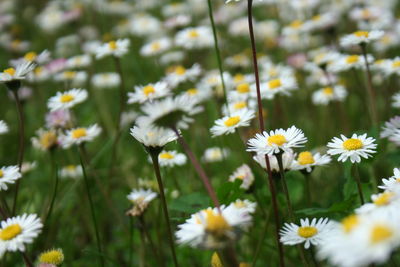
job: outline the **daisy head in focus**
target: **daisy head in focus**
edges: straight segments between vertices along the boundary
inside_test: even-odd
[[[298,154],[296,159],[293,163],[292,169],[297,170],[304,170],[308,173],[311,173],[315,166],[321,166],[329,164],[331,161],[331,157],[328,155],[322,155],[319,153],[313,153],[309,151],[303,151]]]
[[[303,131],[293,126],[286,130],[282,129],[272,130],[269,133],[265,131],[262,133],[256,134],[254,138],[251,138],[248,142],[248,147],[247,151],[255,152],[258,154],[262,154],[275,155],[287,151],[291,150],[292,148],[301,147],[307,142],[307,138],[304,135]]]
[[[53,113],[53,111],[69,109],[83,102],[87,99],[88,95],[88,92],[84,89],[77,89],[76,88],[63,92],[59,92],[48,100],[48,107]]]
[[[154,192],[149,189],[146,190],[142,189],[133,189],[131,193],[127,196],[128,200],[132,203],[132,207],[126,214],[130,216],[141,216],[143,213],[147,208],[150,202],[156,198],[158,194]]]
[[[159,163],[161,167],[168,167],[181,166],[185,164],[187,160],[187,159],[186,155],[182,153],[178,153],[177,151],[170,151],[164,150],[162,151],[161,151],[158,157]]]
[[[220,211],[216,208],[208,208],[191,215],[191,216],[185,223],[178,225],[179,230],[176,232],[177,242],[180,244],[186,244],[194,248],[213,249],[218,249],[223,248],[239,238],[241,233],[247,229],[250,226],[252,218],[247,207],[234,206],[234,202],[228,206],[221,206]]]
[[[135,92],[129,92],[128,95],[128,104],[139,103],[143,103],[147,101],[152,101],[152,100],[164,97],[170,94],[170,89],[167,83],[165,82],[158,82],[154,84],[150,84],[143,86],[135,86]]]
[[[9,132],[9,128],[7,124],[4,122],[6,121],[0,120],[0,135],[5,134]]]
[[[243,164],[239,168],[238,167],[232,175],[230,175],[229,180],[231,182],[236,182],[234,181],[239,180],[242,182],[240,186],[241,188],[248,191],[253,184],[255,179],[253,174],[250,168],[247,164]]]
[[[14,67],[11,67],[4,70],[0,74],[0,83],[5,83],[9,88],[10,89],[18,89],[19,85],[18,84],[18,88],[14,88],[11,83],[16,82],[18,82],[25,79],[27,74],[32,71],[35,67],[35,66],[36,65],[31,62],[23,62]]]
[[[280,242],[286,245],[295,245],[299,244],[304,243],[304,248],[308,249],[312,245],[316,246],[323,243],[325,235],[329,234],[332,228],[332,226],[328,218],[322,218],[318,219],[314,218],[310,221],[308,218],[300,220],[300,226],[293,223],[285,223],[283,227],[280,231]]]
[[[19,251],[24,252],[26,249],[26,244],[32,243],[34,239],[38,236],[41,231],[43,226],[39,217],[35,214],[22,214],[24,215],[13,217],[8,218],[5,220],[1,221],[0,236],[0,256],[2,256],[5,252],[9,251],[14,252]]]
[[[255,115],[254,111],[246,109],[242,109],[233,113],[229,116],[226,116],[222,118],[215,121],[215,125],[210,129],[211,132],[213,137],[234,133],[235,132],[237,128],[242,127],[249,126],[251,122],[251,121],[255,116]]]
[[[130,40],[128,39],[118,39],[118,40],[105,43],[98,47],[96,51],[96,58],[99,59],[103,58],[110,55],[119,58],[126,54],[128,52],[130,44]]]
[[[146,123],[138,123],[130,129],[130,134],[138,141],[143,144],[147,148],[151,148],[160,150],[168,143],[175,141],[177,138],[176,134],[172,130],[168,129],[160,128],[152,126]]]
[[[66,133],[60,137],[61,144],[63,148],[68,148],[74,145],[80,145],[80,144],[92,141],[101,133],[101,128],[96,124],[93,125],[88,127],[80,127],[71,129],[66,131]]]
[[[330,149],[326,152],[331,155],[339,155],[338,161],[346,162],[349,158],[352,163],[357,163],[361,162],[361,158],[367,158],[371,157],[371,154],[376,153],[377,144],[375,143],[375,139],[371,137],[367,137],[367,134],[360,135],[354,134],[350,137],[352,138],[348,138],[342,134],[340,138],[334,137],[326,146]]]
[[[383,185],[377,186],[381,189],[393,192],[400,193],[400,169],[398,168],[394,168],[393,171],[393,176],[390,177],[385,179],[386,178],[382,179],[382,181]]]
[[[19,170],[18,166],[6,166],[0,168],[0,191],[3,191],[8,190],[8,185],[10,184],[14,184],[16,180],[20,179],[22,176]]]
[[[42,265],[37,266],[39,267],[47,267],[45,266],[50,267],[58,266],[62,264],[64,260],[64,255],[62,249],[58,248],[59,249],[53,249],[43,252],[38,256],[38,260]],[[47,264],[45,265],[42,264]]]
[[[371,42],[376,41],[383,37],[384,35],[384,31],[377,30],[374,30],[370,31],[357,31],[353,33],[343,36],[340,40],[340,45],[344,47],[347,47],[357,45],[365,45]]]

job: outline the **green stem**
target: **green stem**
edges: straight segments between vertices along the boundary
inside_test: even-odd
[[[283,189],[285,196],[287,204],[288,212],[291,222],[294,222],[294,218],[295,219],[293,211],[289,193],[287,185],[285,178],[285,172],[283,166],[283,162],[282,158],[283,152],[278,152],[280,153],[275,154],[275,156],[278,162],[280,175],[281,180]]]
[[[272,209],[272,206],[271,206],[268,212],[268,215],[266,216],[265,225],[261,234],[261,238],[259,238],[255,251],[252,263],[251,267],[252,266],[256,266],[257,261],[261,250],[262,245],[264,241],[267,231],[270,221],[270,217]]]
[[[53,208],[57,194],[59,180],[58,177],[58,167],[56,163],[55,164],[55,160],[53,152],[51,152],[51,162],[52,168],[50,168],[54,171],[52,171],[52,175],[54,175],[54,187],[53,192],[49,206],[47,214],[44,220],[43,219],[43,223],[45,226],[52,213],[53,209]]]
[[[356,181],[357,185],[358,192],[362,206],[365,203],[362,189],[362,185],[361,183],[359,171],[358,166],[357,164],[353,164],[354,173],[354,177]]]
[[[158,265],[161,266],[165,266],[165,264],[164,262],[159,256],[158,250],[156,248],[150,234],[148,230],[145,221],[144,216],[143,214],[138,217],[141,225],[141,230],[143,231],[144,235],[147,239],[154,256],[158,262]]]

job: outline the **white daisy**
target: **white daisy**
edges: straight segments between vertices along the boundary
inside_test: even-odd
[[[50,59],[50,52],[47,50],[45,50],[38,54],[35,52],[31,51],[27,53],[21,58],[14,60],[10,60],[10,64],[13,66],[16,66],[22,63],[29,62],[36,63],[40,65],[49,61]]]
[[[327,155],[322,155],[319,153],[312,154],[314,153],[308,151],[304,151],[300,153],[299,153],[297,158],[294,162],[292,169],[297,170],[306,170],[307,172],[311,172],[315,166],[320,166],[325,165],[331,162],[331,157]]]
[[[49,109],[53,112],[53,111],[69,109],[86,100],[88,96],[88,92],[84,89],[77,89],[76,88],[63,92],[57,92],[57,94],[49,99],[47,104]]]
[[[367,31],[357,31],[351,34],[346,35],[340,39],[340,45],[345,47],[364,44],[367,44],[373,41],[379,40],[382,36],[383,38],[384,32],[382,31],[374,30],[369,32]]]
[[[393,136],[399,129],[400,131],[400,116],[395,116],[385,123],[380,133],[380,137],[383,138],[387,138]]]
[[[257,204],[246,199],[245,200],[237,199],[236,201],[231,203],[227,208],[233,208],[241,210],[246,212],[247,213],[252,214],[255,212],[257,205]]]
[[[212,92],[213,93],[211,88],[204,86],[201,86],[197,87],[191,88],[181,93],[183,94],[190,98],[192,98],[196,103],[200,103],[208,99],[212,96]]]
[[[210,147],[205,150],[203,156],[202,155],[202,160],[205,162],[211,163],[212,162],[217,162],[221,161],[227,157],[230,153],[230,150],[227,148],[214,147]]]
[[[21,80],[25,79],[25,76],[35,68],[35,64],[31,62],[23,62],[18,65],[14,68],[8,68],[4,70],[4,71],[0,73],[0,82],[9,82],[14,81]]]
[[[86,72],[84,71],[64,71],[60,73],[59,73],[54,76],[54,80],[56,81],[63,82],[71,83],[71,85],[76,86],[78,86],[84,84],[86,81],[88,76]]]
[[[40,220],[36,214],[22,214],[24,215],[9,218],[5,220],[1,221],[0,238],[0,256],[2,256],[5,252],[10,251],[14,252],[17,251],[25,252],[25,245],[32,243],[34,239],[39,235],[43,226]]]
[[[73,145],[79,145],[85,142],[87,142],[91,141],[98,136],[101,132],[101,128],[95,124],[91,126],[86,128],[84,127],[75,128],[67,131],[64,135],[60,137],[61,144],[64,148],[68,148],[72,146]]]
[[[201,68],[199,64],[194,64],[193,66],[187,69],[181,65],[176,66],[172,67],[165,78],[165,81],[173,87],[177,86],[181,83],[188,81],[194,81],[201,73]]]
[[[41,128],[35,132],[37,136],[31,138],[32,144],[34,147],[43,151],[47,151],[56,148],[58,145],[58,140],[57,133],[54,129],[46,130],[42,128]]]
[[[393,95],[392,98],[392,107],[396,108],[400,108],[400,93],[397,93]]]
[[[343,101],[346,97],[348,93],[344,87],[340,85],[335,85],[337,86],[330,87],[326,87],[319,90],[318,90],[312,94],[312,100],[314,104],[319,105],[326,105],[330,103],[332,101]]]
[[[295,160],[295,156],[294,152],[290,149],[286,150],[288,151],[283,152],[282,157],[282,165],[285,172],[288,171],[292,170],[294,165]],[[277,159],[275,155],[267,155],[269,159],[270,167],[271,171],[277,173],[281,172],[280,171],[279,165]],[[256,154],[253,158],[260,166],[266,170],[267,170],[266,160],[265,158],[266,154]]]
[[[331,155],[336,155],[340,154],[338,161],[346,162],[349,157],[352,163],[359,162],[361,161],[361,157],[365,158],[369,158],[371,153],[376,153],[375,148],[376,150],[377,144],[375,144],[375,139],[371,137],[367,137],[367,134],[360,135],[354,134],[349,138],[345,137],[347,136],[341,135],[341,138],[334,137],[327,145],[330,149],[326,152]]]
[[[255,179],[253,174],[250,168],[247,164],[244,164],[239,167],[239,169],[238,167],[232,175],[230,175],[229,180],[231,182],[233,182],[238,179],[242,181],[242,183],[240,187],[246,190],[248,190],[253,184]]]
[[[251,121],[255,116],[255,115],[254,111],[246,109],[242,109],[233,113],[229,116],[226,116],[222,118],[215,121],[215,125],[210,129],[211,132],[213,137],[230,134],[235,132],[236,128],[242,127],[249,126]]]
[[[283,227],[280,232],[280,242],[286,245],[294,245],[299,244],[304,242],[304,246],[307,250],[311,244],[315,246],[321,244],[324,240],[324,236],[328,234],[331,230],[331,224],[328,218],[322,218],[318,219],[314,218],[310,222],[308,218],[300,220],[300,226],[293,223],[285,223]]]
[[[307,141],[307,139],[302,131],[294,126],[293,126],[286,130],[282,129],[272,130],[269,133],[265,131],[261,134],[256,134],[254,138],[251,138],[248,142],[248,147],[247,151],[255,152],[258,154],[267,154],[271,155],[290,150],[290,149],[303,146]]]
[[[93,75],[92,79],[91,81],[94,87],[103,89],[104,88],[116,88],[120,86],[121,80],[120,75],[117,73],[109,72],[107,73],[100,73]]]
[[[170,94],[170,89],[167,83],[165,82],[158,82],[154,84],[149,84],[145,86],[135,86],[135,92],[129,92],[128,95],[128,104],[137,103],[143,103],[147,101],[151,101],[155,99],[164,97]]]
[[[266,82],[261,83],[260,89],[261,91],[261,95],[263,99],[272,99],[277,94],[290,95],[290,92],[299,88],[298,87],[296,80],[293,76],[289,75],[285,76],[282,76],[275,79],[270,80]],[[252,92],[252,96],[256,96],[255,84],[251,87],[253,88]]]
[[[211,37],[212,35],[212,31],[210,27],[204,26],[201,26],[197,27],[193,27],[184,29],[178,32],[175,37],[175,42],[177,46],[180,46],[186,49],[196,49],[207,48],[212,46],[214,41]]]
[[[346,71],[353,68],[358,69],[364,69],[365,67],[365,58],[361,55],[354,54],[352,55],[342,55],[328,66],[328,71],[336,73],[339,72]],[[374,60],[373,56],[368,54],[367,56],[367,60],[369,64],[373,64]]]
[[[187,159],[186,155],[182,153],[178,153],[177,151],[170,151],[162,150],[158,157],[160,166],[163,167],[168,167],[181,166],[185,164],[187,160]]]
[[[69,165],[62,167],[59,172],[60,179],[61,178],[70,178],[75,179],[83,177],[83,170],[81,165]]]
[[[171,40],[168,38],[160,38],[162,39],[157,39],[143,45],[143,46],[140,51],[141,55],[146,56],[152,56],[159,55],[164,52],[168,50],[171,46]]]
[[[84,54],[83,55],[79,55],[69,58],[66,62],[66,68],[72,69],[77,68],[84,68],[88,66],[92,63],[92,58],[90,55]]]
[[[7,133],[8,133],[9,129],[7,124],[4,122],[6,121],[0,120],[0,135]]]
[[[133,189],[129,195],[127,197],[129,201],[133,204],[133,207],[126,213],[129,215],[134,216],[138,216],[142,214],[146,209],[151,201],[155,199],[157,197],[157,193],[154,192],[149,189],[146,190],[142,189]]]
[[[398,210],[399,204],[400,204],[399,200],[399,196],[397,193],[390,191],[384,191],[384,192],[377,194],[372,194],[371,197],[372,202],[363,204],[363,205],[354,211],[358,214],[369,214],[372,212],[381,212],[386,213],[391,216],[394,215],[390,213],[397,212]]]
[[[130,40],[128,39],[119,39],[116,41],[111,41],[107,43],[105,43],[98,47],[96,51],[96,58],[99,59],[103,58],[110,55],[120,58],[121,57],[127,53],[130,45]]]
[[[130,129],[130,134],[138,141],[147,147],[162,147],[171,142],[176,140],[177,138],[176,134],[172,130],[161,128],[153,127],[147,124],[138,124]]]
[[[393,176],[389,177],[391,178],[384,179],[386,178],[382,179],[382,181],[383,185],[378,186],[378,188],[380,188],[384,190],[400,193],[400,169],[396,168],[394,168],[393,171]]]
[[[9,189],[8,188],[8,184],[14,184],[16,180],[20,179],[22,176],[19,170],[18,166],[7,166],[5,167],[1,167],[0,172],[0,191]]]

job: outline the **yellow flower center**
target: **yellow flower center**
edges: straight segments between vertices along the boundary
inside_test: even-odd
[[[240,208],[244,208],[246,207],[246,203],[245,202],[241,200],[236,200],[238,201],[234,202],[235,207]],[[242,179],[243,181],[243,178]]]
[[[72,137],[75,139],[77,139],[87,136],[87,132],[85,128],[79,128],[72,131]]]
[[[308,238],[312,237],[318,233],[318,231],[316,227],[309,226],[305,226],[303,227],[299,227],[298,231],[298,235],[304,238]]]
[[[243,84],[239,84],[236,88],[237,92],[240,93],[248,93],[250,91],[250,87],[248,83],[241,83]]]
[[[333,88],[329,87],[325,87],[327,88],[323,88],[323,92],[324,94],[329,96],[332,95],[333,95]]]
[[[0,177],[1,179],[4,175],[3,169],[2,171],[0,168]]]
[[[37,53],[33,52],[29,52],[25,54],[24,59],[27,61],[34,61],[36,59],[37,55]]]
[[[364,19],[370,17],[371,13],[368,9],[363,9],[362,11],[362,15]]]
[[[160,43],[159,42],[155,42],[151,44],[151,50],[156,51],[160,49],[161,47]]]
[[[271,68],[268,73],[269,73],[269,76],[274,77],[278,75],[278,73],[276,69],[275,68]]]
[[[57,265],[59,265],[63,262],[64,258],[64,256],[61,250],[57,249],[54,249],[40,254],[39,258],[39,262],[42,263]]]
[[[396,60],[398,61],[394,61],[392,64],[392,67],[396,68],[400,67],[400,60]]]
[[[243,101],[239,102],[238,102],[234,104],[234,108],[235,110],[239,110],[247,107],[247,103]]]
[[[343,148],[349,151],[361,149],[363,146],[363,144],[361,140],[354,138],[350,138],[343,142]]]
[[[237,83],[242,81],[246,78],[245,77],[244,75],[239,73],[240,74],[236,74],[233,79],[235,83]]]
[[[240,116],[232,116],[234,117],[229,117],[228,119],[224,121],[225,126],[230,127],[237,125],[240,121],[241,117],[240,119]]]
[[[384,241],[388,239],[393,236],[393,230],[389,227],[385,225],[381,224],[376,224],[372,229],[370,237],[370,241],[372,244],[376,244]]]
[[[195,95],[198,94],[198,90],[195,88],[190,88],[192,89],[188,89],[187,92],[186,90],[187,94],[191,95]]]
[[[214,213],[211,209],[205,210],[206,214],[206,231],[210,232],[218,236],[222,236],[225,232],[225,231],[230,229],[230,226],[222,215],[218,213]]]
[[[3,71],[3,72],[9,74],[7,75],[14,76],[16,72],[16,70],[14,68],[8,68]]]
[[[144,87],[143,88],[142,90],[145,95],[148,96],[151,94],[154,94],[155,92],[155,88],[153,86],[149,85],[148,85]]]
[[[13,224],[11,225],[10,225],[1,230],[0,231],[0,239],[4,241],[10,240],[22,233],[22,229],[20,225],[18,224]]]
[[[43,134],[40,139],[40,143],[43,148],[48,149],[54,145],[56,144],[57,140],[57,136],[54,132],[50,131],[48,131]]]
[[[358,32],[354,32],[353,34],[358,37],[363,37],[367,38],[369,37],[369,33],[366,31],[356,31]]]
[[[268,138],[268,144],[270,145],[274,144],[280,146],[281,146],[287,142],[286,137],[280,134],[276,134],[278,135],[273,135],[269,137]]]
[[[301,27],[303,23],[303,22],[299,20],[297,20],[293,21],[290,25],[291,28],[293,28],[297,29]]]
[[[70,79],[71,79],[75,78],[76,74],[76,72],[74,71],[66,71],[63,73],[65,78]]]
[[[384,206],[389,204],[391,199],[394,194],[391,192],[386,192],[379,194],[379,195],[373,202],[375,205],[380,206]]]
[[[108,41],[108,45],[111,51],[112,50],[113,51],[117,49],[117,45],[116,41],[110,41],[109,43]]]
[[[349,64],[354,63],[359,61],[359,56],[357,55],[351,55],[352,56],[348,56],[346,59],[346,63]]]
[[[173,159],[174,157],[175,156],[170,153],[166,152],[165,153],[161,153],[159,157],[162,159]]]
[[[75,171],[76,170],[76,166],[74,165],[69,165],[65,167],[67,170],[71,171]]]
[[[341,223],[343,228],[346,233],[348,233],[356,227],[359,223],[359,219],[357,215],[350,215],[346,217],[341,221]]]
[[[211,267],[224,267],[221,261],[221,260],[216,252],[214,252],[211,259]]]
[[[312,17],[313,22],[314,21],[317,21],[321,19],[321,15],[316,15]]]
[[[74,96],[70,94],[64,94],[60,97],[60,101],[63,103],[67,103],[70,102],[74,100]]]
[[[43,71],[43,67],[37,67],[34,69],[34,73],[37,75],[40,75]]]
[[[175,73],[178,75],[184,75],[186,72],[186,68],[185,68],[182,66],[177,66],[175,69]]]
[[[298,163],[301,165],[306,165],[315,163],[315,161],[311,152],[307,151],[303,151],[305,152],[301,152],[298,157]]]
[[[270,81],[269,80],[268,85],[270,89],[274,89],[280,87],[282,84],[280,80],[281,79],[275,79]]]
[[[191,38],[195,38],[199,37],[199,34],[197,30],[191,30],[190,32],[189,30],[188,36]]]

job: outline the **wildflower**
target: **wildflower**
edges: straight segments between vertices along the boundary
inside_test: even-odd
[[[174,87],[180,84],[181,83],[188,81],[192,81],[199,76],[201,72],[201,68],[199,64],[194,64],[193,66],[189,68],[185,68],[184,66],[180,65],[170,68],[165,79],[165,80],[170,86]]]
[[[255,116],[255,115],[254,111],[245,109],[243,109],[232,113],[230,116],[226,116],[222,118],[215,121],[215,125],[210,130],[213,136],[213,137],[220,136],[220,135],[234,133],[236,129],[240,127],[249,126],[251,121]]]
[[[59,176],[62,178],[70,178],[75,179],[79,178],[83,176],[83,170],[81,165],[69,165],[62,167],[59,171]]]
[[[354,211],[358,214],[368,214],[372,212],[382,212],[387,213],[391,216],[391,213],[397,212],[399,202],[399,198],[398,194],[392,191],[384,191],[384,192],[377,194],[375,194],[371,195],[371,198],[372,202],[363,204],[363,205]]]
[[[91,81],[94,87],[99,88],[115,88],[119,86],[121,82],[121,79],[119,74],[117,73],[109,72],[107,73],[100,73],[93,75],[92,79]]]
[[[91,126],[86,128],[84,127],[75,128],[67,131],[64,135],[60,137],[61,143],[63,147],[64,148],[68,148],[72,146],[73,145],[79,145],[85,142],[87,142],[91,141],[101,133],[101,128],[95,124]]]
[[[162,39],[157,39],[150,42],[146,44],[142,47],[140,51],[141,55],[146,56],[153,56],[158,55],[168,50],[171,46],[171,40],[168,38],[160,38]]]
[[[382,179],[382,181],[383,185],[377,186],[382,189],[393,192],[400,192],[400,169],[396,168],[394,168],[393,171],[393,176],[390,176],[392,177],[386,179]]]
[[[229,180],[231,182],[233,182],[238,179],[242,181],[242,183],[240,187],[246,190],[248,190],[253,184],[255,179],[253,174],[250,168],[247,164],[244,164],[239,167],[239,169],[238,167],[232,175],[230,175]]]
[[[213,44],[213,39],[209,37],[212,36],[212,32],[210,28],[206,26],[201,26],[197,27],[193,27],[184,29],[177,33],[175,37],[175,42],[177,46],[180,46],[186,49],[198,49],[211,47]]]
[[[342,101],[346,98],[347,94],[346,90],[343,86],[337,85],[336,86],[323,88],[313,93],[312,98],[313,103],[318,105],[326,105],[331,102],[334,101]]]
[[[290,149],[282,153],[282,162],[283,170],[285,171],[289,171],[293,169],[295,164],[295,156],[294,151]],[[274,173],[279,173],[280,171],[278,162],[276,156],[272,154],[273,155],[267,155],[268,157],[269,159],[271,171]],[[265,157],[266,156],[265,154],[256,154],[253,158],[262,168],[267,169]]]
[[[230,151],[230,150],[226,148],[214,147],[210,147],[205,150],[202,158],[204,162],[217,162],[221,161],[229,155]]]
[[[96,58],[99,59],[103,58],[110,55],[119,58],[126,54],[128,51],[130,44],[130,40],[128,39],[119,39],[116,41],[111,41],[107,43],[105,43],[97,48],[96,53]]]
[[[161,167],[168,167],[181,166],[185,164],[187,160],[186,156],[182,153],[178,153],[177,151],[166,151],[164,150],[158,155],[159,163]]]
[[[57,266],[62,264],[64,260],[64,255],[62,249],[52,249],[42,253],[39,255],[38,260],[40,263],[51,264]]]
[[[7,166],[5,167],[1,167],[0,170],[0,191],[3,191],[8,189],[8,184],[14,184],[16,180],[20,179],[22,176],[19,170],[18,166]]]
[[[55,111],[63,109],[69,109],[86,100],[88,96],[88,92],[86,90],[82,89],[77,89],[75,88],[68,91],[63,92],[59,92],[48,100],[48,107],[51,111]]]
[[[84,68],[88,66],[92,63],[92,59],[90,55],[84,54],[83,55],[79,55],[69,58],[66,63],[66,67],[70,69],[80,68]]]
[[[172,130],[154,127],[147,124],[142,124],[138,123],[137,125],[131,128],[130,132],[132,136],[146,147],[159,148],[163,147],[168,143],[176,140],[177,138],[176,134]]]
[[[304,151],[299,153],[297,158],[294,162],[293,166],[291,167],[295,170],[305,170],[309,173],[312,171],[315,166],[320,166],[328,164],[331,160],[330,156],[326,155],[322,155],[318,153],[313,154],[312,152],[308,151]]]
[[[345,47],[357,45],[364,45],[369,43],[380,39],[384,34],[384,32],[382,31],[372,30],[374,31],[357,31],[351,34],[346,35],[340,39],[340,45]]]
[[[157,197],[156,193],[150,190],[136,189],[135,189],[126,197],[132,202],[133,206],[132,209],[130,209],[127,213],[127,215],[134,216],[139,216],[143,214],[143,213],[146,209],[151,201]]]
[[[20,81],[25,79],[27,74],[32,71],[35,67],[35,64],[34,64],[30,62],[25,62],[18,65],[14,68],[8,68],[4,70],[4,71],[0,73],[0,83],[5,83],[7,87],[11,90],[15,90],[19,88],[20,86]]]
[[[149,84],[145,86],[135,86],[135,92],[133,93],[129,92],[128,95],[128,104],[137,103],[143,103],[147,101],[151,101],[155,99],[164,97],[170,94],[170,89],[167,83],[165,82],[158,82],[154,84]]]
[[[71,118],[69,110],[63,110],[61,109],[59,110],[47,113],[46,116],[46,127],[49,128],[65,128],[70,122]]]
[[[58,145],[58,141],[57,134],[54,130],[48,130],[40,129],[35,133],[37,133],[37,137],[32,137],[32,142],[33,146],[41,150],[46,151],[50,150],[54,148]]]

